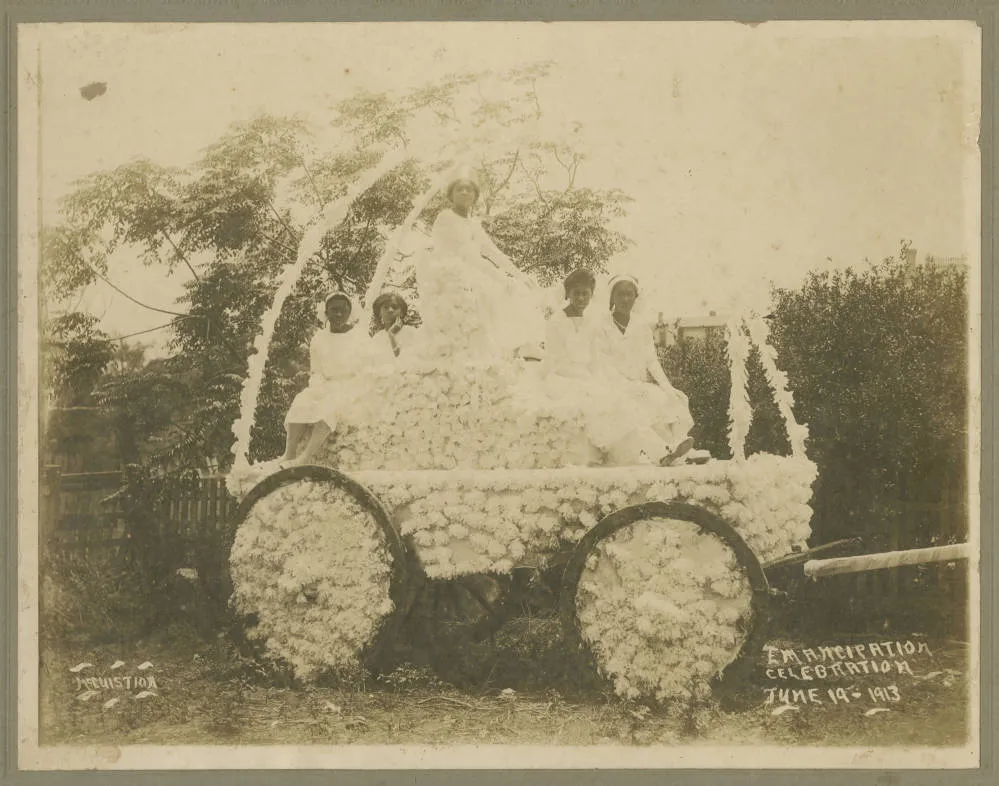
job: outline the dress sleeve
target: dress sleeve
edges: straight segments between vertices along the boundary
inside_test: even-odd
[[[646,369],[649,374],[657,385],[666,389],[672,390],[673,387],[662,368],[662,366],[655,348],[655,343],[652,335],[643,331],[643,343]]]
[[[462,219],[449,209],[445,208],[437,215],[432,228],[432,237],[434,248],[437,253],[464,255],[463,250],[467,243],[467,232]]]
[[[546,377],[556,372],[565,354],[565,332],[562,327],[560,314],[554,314],[547,322],[545,328],[545,343],[541,366],[541,375]]]
[[[524,275],[516,266],[510,258],[501,251],[478,221],[473,224],[476,240],[481,254],[490,260],[502,270],[519,279]]]

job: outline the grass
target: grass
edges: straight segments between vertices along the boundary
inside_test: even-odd
[[[958,745],[964,741],[968,714],[968,648],[959,642],[928,641],[931,653],[912,660],[914,676],[895,677],[902,699],[887,711],[865,716],[872,703],[806,705],[774,714],[777,705],[766,705],[764,688],[775,684],[765,678],[763,662],[737,696],[743,708],[726,712],[714,701],[681,716],[616,698],[603,683],[565,652],[557,626],[551,619],[521,618],[510,621],[489,643],[454,645],[435,672],[429,665],[442,651],[397,647],[396,665],[379,676],[363,675],[344,681],[301,686],[245,657],[224,637],[208,637],[180,623],[140,641],[97,645],[80,640],[43,645],[41,668],[41,723],[43,744],[418,744],[495,743],[557,745],[633,744],[853,745]],[[157,695],[135,700],[126,692],[105,691],[83,702],[70,667],[85,661],[96,665],[80,674],[108,674],[109,665],[119,660],[127,663],[117,673],[134,673],[135,664],[150,660],[158,688]],[[774,646],[812,647],[831,642],[779,641]],[[856,681],[863,688],[890,680],[868,677]],[[117,695],[121,699],[108,709],[104,703]]]

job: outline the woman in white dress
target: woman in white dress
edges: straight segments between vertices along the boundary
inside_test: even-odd
[[[300,464],[309,462],[326,439],[336,430],[339,419],[338,411],[361,391],[352,383],[358,371],[366,365],[368,354],[350,320],[354,305],[348,295],[340,291],[329,294],[324,303],[324,312],[328,328],[317,330],[310,343],[310,378],[308,386],[295,397],[285,419],[287,436],[285,452],[277,461],[284,464]],[[296,450],[304,440],[305,444],[301,451]]]
[[[654,429],[670,448],[670,461],[678,460],[693,447],[693,441],[688,435],[694,423],[690,415],[688,397],[671,385],[662,368],[656,353],[651,327],[634,319],[632,311],[639,294],[638,280],[633,276],[621,275],[610,279],[610,309],[602,324],[603,351],[608,357],[608,363],[627,381],[625,395],[646,411]]]
[[[616,370],[606,363],[600,323],[584,314],[595,288],[595,278],[587,270],[576,270],[565,279],[564,286],[568,306],[552,316],[547,325],[544,356],[541,366],[544,387],[549,397],[582,411],[587,445],[578,447],[571,461],[576,464],[645,465],[662,463],[670,452],[668,446],[642,418],[645,410],[635,410],[628,398],[620,396],[620,388],[624,381]]]
[[[471,214],[479,195],[479,187],[471,172],[466,169],[458,172],[446,190],[449,205],[438,214],[432,228],[433,250],[418,263],[417,276],[423,321],[421,347],[431,356],[451,358],[474,364],[488,363],[499,358],[512,358],[517,347],[537,339],[543,329],[540,308],[535,307],[536,284],[499,249]]]

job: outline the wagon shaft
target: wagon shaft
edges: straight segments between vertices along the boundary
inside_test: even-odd
[[[814,579],[822,577],[851,573],[864,572],[911,565],[952,561],[971,558],[972,552],[970,544],[965,543],[937,547],[835,558],[820,560],[809,560],[804,565],[804,576]]]

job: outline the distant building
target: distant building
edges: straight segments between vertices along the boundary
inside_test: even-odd
[[[952,267],[962,269],[966,269],[969,263],[967,254],[956,256],[938,256],[930,254],[926,254],[920,259],[917,250],[908,246],[903,252],[902,259],[909,264],[930,264],[945,267]]]
[[[658,321],[654,328],[654,339],[657,347],[667,347],[676,342],[686,340],[705,340],[710,337],[723,335],[727,321],[726,317],[717,315],[713,310],[707,316],[683,317],[676,319],[669,323],[664,320],[662,312],[660,312]]]
[[[933,264],[944,267],[953,267],[962,269],[966,269],[969,263],[967,254],[959,256],[942,257],[930,255],[925,256],[923,262],[926,264]]]

